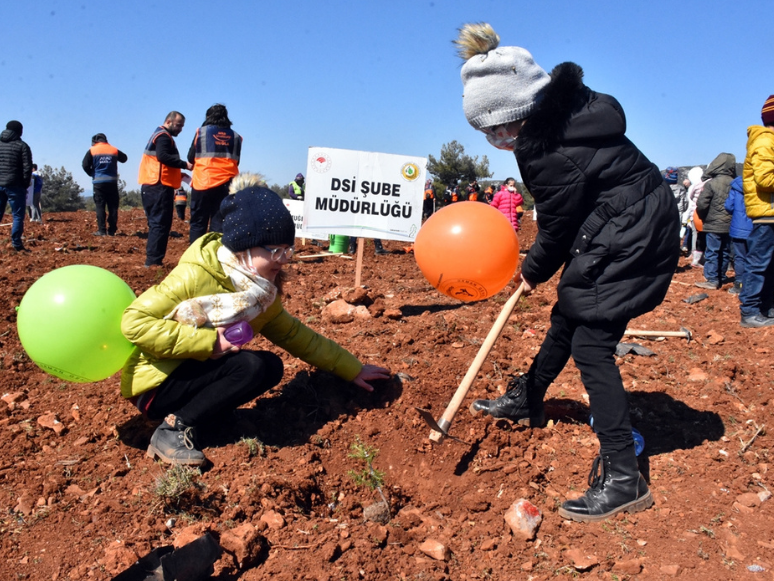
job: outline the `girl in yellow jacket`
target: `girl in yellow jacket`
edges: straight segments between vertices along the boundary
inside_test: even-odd
[[[209,233],[199,239],[183,254],[177,267],[160,283],[139,296],[124,312],[121,331],[136,346],[122,371],[121,394],[132,401],[150,419],[163,420],[151,438],[148,455],[172,464],[201,465],[207,461],[196,443],[195,432],[201,424],[250,401],[279,383],[283,375],[283,364],[278,356],[268,351],[243,350],[228,341],[225,330],[239,321],[247,322],[254,334],[261,334],[273,343],[310,364],[331,372],[369,391],[374,390],[369,381],[389,378],[390,370],[372,365],[364,365],[348,351],[310,329],[285,311],[280,301],[282,268],[292,258],[295,230],[291,215],[275,193],[259,185],[258,175],[242,174],[232,181],[229,196],[222,202],[223,234]]]

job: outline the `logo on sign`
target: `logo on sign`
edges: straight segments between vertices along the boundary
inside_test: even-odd
[[[323,173],[327,172],[330,168],[332,162],[330,157],[327,153],[323,152],[318,152],[312,160],[312,169],[319,173]]]
[[[403,165],[401,169],[401,174],[405,180],[411,182],[415,180],[419,177],[419,169],[417,165],[412,162],[408,162]]]

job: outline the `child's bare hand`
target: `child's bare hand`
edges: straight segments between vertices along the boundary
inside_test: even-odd
[[[225,327],[216,327],[217,339],[214,346],[212,355],[209,357],[212,359],[217,359],[229,353],[240,352],[240,347],[232,344],[224,337]]]
[[[372,392],[374,388],[368,382],[376,380],[380,380],[389,379],[391,375],[391,371],[385,368],[369,364],[364,365],[357,377],[352,382],[367,391]]]
[[[532,283],[525,279],[521,271],[520,270],[517,274],[516,278],[520,280],[523,285],[523,294],[526,295],[530,293],[534,289],[536,285]]]

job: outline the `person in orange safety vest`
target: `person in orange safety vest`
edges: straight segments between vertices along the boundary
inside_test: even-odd
[[[432,182],[429,178],[426,182],[424,190],[423,207],[423,220],[425,220],[431,216],[434,212],[435,208],[435,194]]]
[[[125,163],[128,159],[126,154],[109,144],[104,133],[97,133],[91,138],[92,146],[85,155],[82,164],[84,171],[92,177],[93,191],[93,197],[95,205],[98,230],[94,232],[95,236],[115,235],[117,228],[119,202],[118,179],[118,163]]]
[[[181,159],[173,138],[180,134],[185,124],[185,117],[177,111],[172,111],[166,117],[163,125],[156,128],[146,146],[140,164],[138,181],[141,186],[142,201],[148,223],[148,238],[146,244],[146,256],[145,267],[161,266],[165,256],[174,213],[174,192],[182,185],[182,169],[192,169],[194,165]]]
[[[188,161],[194,164],[192,178],[190,204],[190,227],[189,238],[190,244],[209,231],[221,232],[222,227],[222,218],[219,211],[221,202],[227,195],[232,178],[237,175],[241,155],[242,137],[231,128],[232,123],[229,118],[227,108],[221,104],[216,104],[208,108],[203,125],[197,130],[188,153]]]

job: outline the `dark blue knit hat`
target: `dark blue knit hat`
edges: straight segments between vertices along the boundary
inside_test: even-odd
[[[664,180],[669,184],[676,184],[678,179],[679,171],[677,168],[671,166],[666,168],[664,172]]]
[[[273,191],[261,186],[250,186],[229,195],[221,202],[220,211],[223,217],[223,232],[222,243],[233,252],[237,252],[260,246],[285,244],[293,246],[295,237],[295,224],[289,211],[284,205],[281,198]]]

